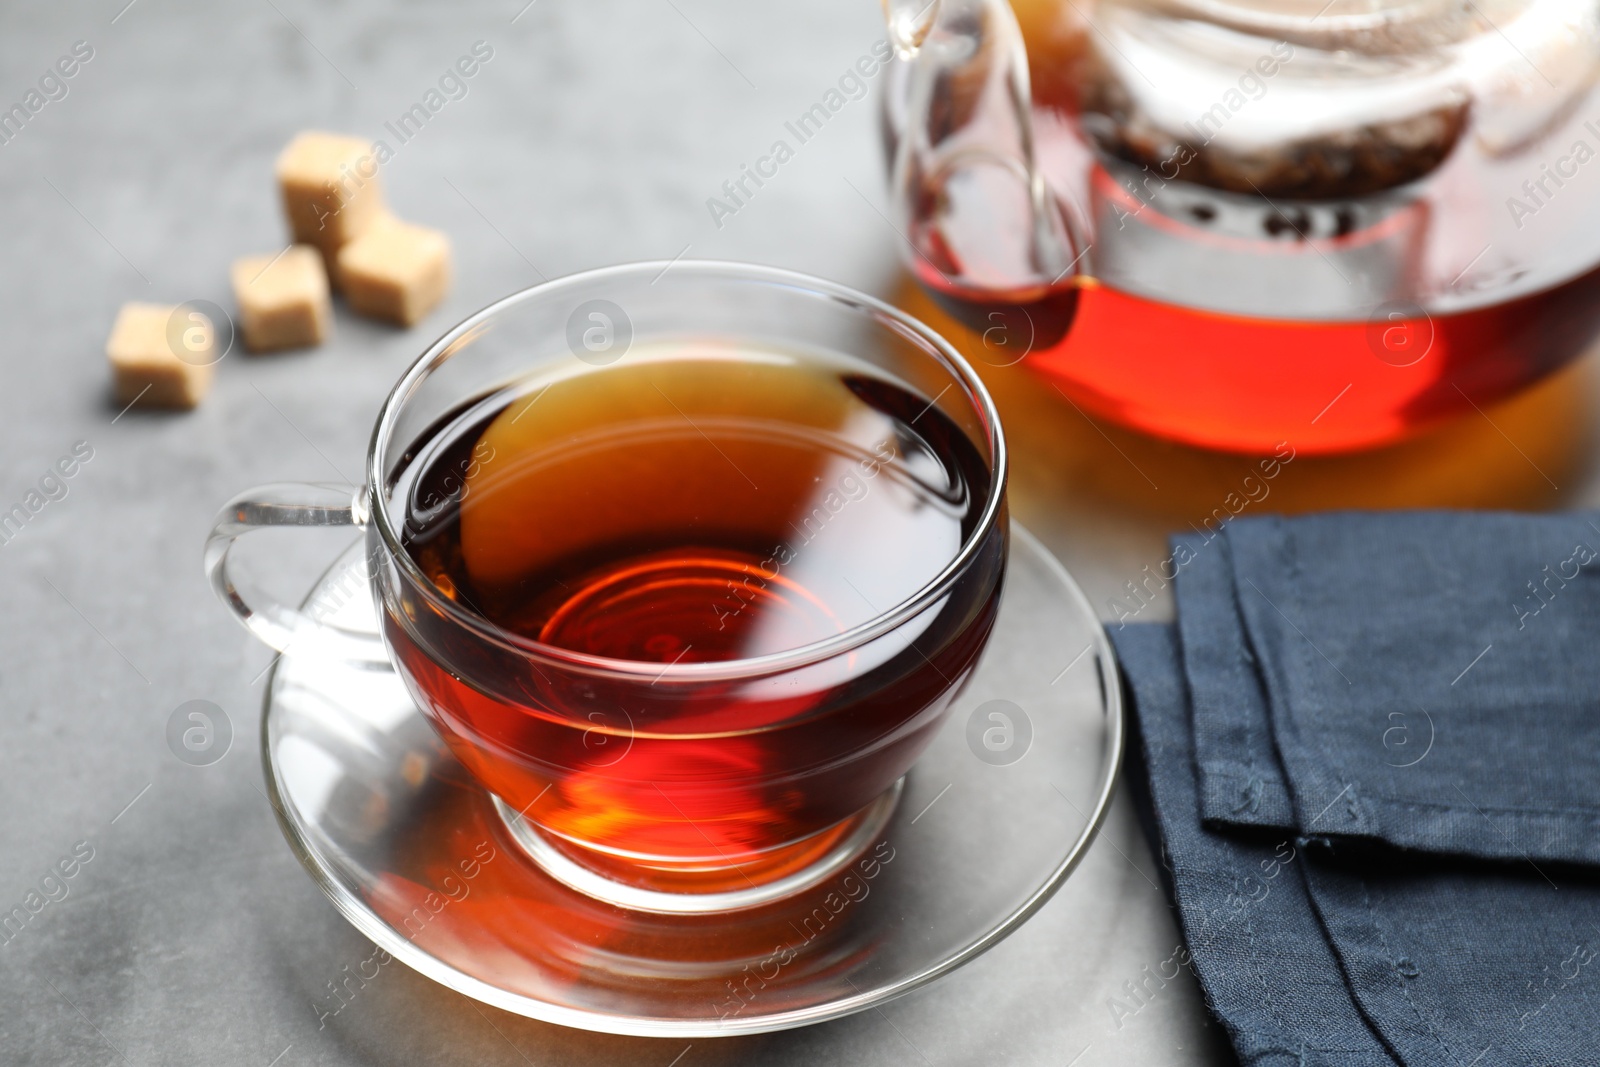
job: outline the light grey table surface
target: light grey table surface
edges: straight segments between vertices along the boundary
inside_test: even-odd
[[[874,0],[747,5],[724,0],[512,0],[493,3],[68,0],[0,9],[0,103],[10,105],[80,39],[94,56],[0,153],[0,511],[21,500],[57,459],[86,441],[94,456],[0,553],[0,730],[0,912],[18,904],[81,841],[94,856],[0,953],[0,1063],[77,1065],[634,1064],[1187,1064],[1230,1058],[1191,981],[1177,980],[1119,1024],[1108,999],[1171,954],[1179,938],[1129,802],[1119,797],[1102,838],[1061,893],[1019,933],[968,967],[883,1009],[804,1030],[757,1038],[667,1042],[590,1036],[483,1008],[403,968],[388,969],[324,1027],[313,1005],[343,966],[370,953],[292,858],[262,794],[256,728],[267,655],[215,602],[200,572],[200,543],[218,505],[239,490],[265,481],[355,481],[379,400],[428,340],[482,304],[541,279],[614,262],[693,255],[796,267],[891,296],[901,292],[895,233],[886,225],[874,95],[848,105],[735,215],[716,224],[704,205],[882,36]],[[192,415],[123,414],[110,402],[102,344],[121,301],[210,299],[226,305],[229,260],[282,246],[271,161],[296,130],[323,127],[377,138],[479,40],[493,58],[382,171],[398,213],[451,233],[459,275],[446,305],[409,333],[339,314],[334,341],[308,354],[223,360],[212,396]],[[1242,464],[1094,425],[1016,372],[993,376],[1016,452],[1014,510],[1060,555],[1100,605],[1162,555],[1163,531],[1210,510],[1242,473]],[[1402,448],[1347,460],[1298,462],[1272,506],[1421,503],[1569,506],[1595,498],[1586,460],[1594,375],[1587,363],[1531,395]],[[230,754],[210,767],[185,766],[166,746],[168,715],[193,698],[221,705],[237,733]],[[291,536],[278,541],[285,594],[304,587],[343,541]],[[1164,598],[1140,617],[1164,617]]]

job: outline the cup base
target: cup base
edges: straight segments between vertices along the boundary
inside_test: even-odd
[[[810,889],[845,869],[879,839],[894,814],[905,785],[904,776],[862,810],[814,834],[742,863],[691,867],[624,860],[583,849],[544,832],[492,793],[493,808],[525,855],[550,877],[585,895],[628,910],[664,914],[715,914],[759,907]]]

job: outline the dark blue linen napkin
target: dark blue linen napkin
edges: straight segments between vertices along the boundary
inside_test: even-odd
[[[1214,1015],[1224,1024],[1245,1067],[1288,1064],[1316,1067],[1391,1067],[1396,1063],[1360,1014],[1316,917],[1306,889],[1300,846],[1285,837],[1253,843],[1205,831],[1199,816],[1187,687],[1172,626],[1137,623],[1112,633],[1136,717],[1145,774],[1133,776],[1148,788],[1147,804],[1157,826],[1168,887],[1178,907],[1190,962]]]
[[[1600,528],[1591,517],[1419,512],[1241,520],[1212,533],[1176,538],[1178,626],[1128,626],[1114,633],[1141,739],[1144,783],[1196,974],[1245,1062],[1453,1064],[1600,1064],[1600,725]]]
[[[1226,535],[1209,538],[1182,536],[1172,539],[1173,559],[1184,560],[1175,589],[1184,663],[1189,682],[1193,711],[1195,757],[1202,813],[1209,824],[1294,828],[1294,806],[1274,748],[1266,695],[1252,649],[1246,637],[1235,588],[1233,562]]]
[[[1131,774],[1156,824],[1165,874],[1178,909],[1189,957],[1212,1011],[1225,1026],[1244,1065],[1402,1064],[1447,1067],[1600,1063],[1600,881],[1591,869],[1551,866],[1548,879],[1527,862],[1506,865],[1393,852],[1375,863],[1369,848],[1346,857],[1342,846],[1317,839],[1274,841],[1271,835],[1211,830],[1200,819],[1187,683],[1177,631],[1168,625],[1136,624],[1113,633],[1138,734],[1140,763]]]
[[[1500,1065],[1600,1065],[1600,881],[1592,869],[1547,867],[1542,875],[1525,862],[1476,866],[1412,854],[1374,862],[1370,855],[1341,862],[1311,846],[1305,872],[1313,902],[1360,1010],[1404,1065],[1496,1067]]]
[[[1261,518],[1233,522],[1211,537],[1175,539],[1176,591],[1186,670],[1194,693],[1193,721],[1204,818],[1213,825],[1280,827],[1330,837],[1362,838],[1402,848],[1492,859],[1600,864],[1600,528],[1588,514],[1533,516],[1489,512],[1335,513],[1296,519]]]

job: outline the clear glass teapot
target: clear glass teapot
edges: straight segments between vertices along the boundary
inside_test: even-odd
[[[982,333],[989,352],[1019,354],[1089,412],[1150,432],[1218,449],[1268,452],[1284,440],[1309,453],[1368,447],[1510,393],[1580,354],[1600,330],[1600,6],[1595,0],[1016,0],[884,0],[898,63],[884,109],[894,197],[912,271],[944,306]]]

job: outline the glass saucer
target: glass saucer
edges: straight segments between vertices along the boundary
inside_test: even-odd
[[[990,644],[937,737],[911,771],[887,827],[859,858],[822,883],[776,903],[724,913],[668,915],[626,910],[583,895],[547,874],[527,856],[495,806],[442,745],[393,672],[338,661],[312,647],[288,652],[272,671],[262,722],[265,775],[281,828],[306,869],[352,925],[397,959],[460,993],[519,1015],[593,1031],[642,1036],[706,1037],[782,1030],[858,1012],[908,992],[966,963],[1014,931],[1057,891],[1086,851],[1106,813],[1123,747],[1123,715],[1111,648],[1086,598],[1060,564],[1026,531],[1016,525],[1001,609]],[[344,628],[375,629],[358,543],[329,569],[307,600]]]

